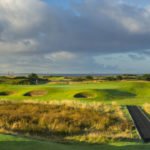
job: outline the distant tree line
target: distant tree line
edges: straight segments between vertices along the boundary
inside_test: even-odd
[[[49,82],[49,80],[45,78],[40,77],[36,74],[34,73],[32,73],[27,76],[28,77],[24,76],[13,77],[7,76],[1,76],[0,79],[0,83],[3,84],[12,84],[27,85],[31,85],[44,84],[48,82]]]
[[[133,74],[120,74],[122,75],[117,75],[99,76],[94,76],[90,75],[84,76],[67,76],[63,78],[59,79],[61,80],[55,80],[58,82],[62,82],[66,81],[70,82],[76,82],[93,81],[102,81],[100,80],[109,81],[114,81],[131,80],[139,80],[150,81],[150,74],[139,75]],[[54,76],[43,76],[43,77],[38,75],[34,73],[32,73],[27,76],[20,76],[16,77],[6,76],[0,76],[0,84],[11,84],[28,85],[33,85],[44,84],[50,82],[53,77]]]
[[[108,76],[101,78],[104,80],[112,81],[121,80],[141,80],[150,81],[150,74],[139,75],[135,75],[131,74],[132,75],[128,74],[123,74],[125,75],[120,75]]]

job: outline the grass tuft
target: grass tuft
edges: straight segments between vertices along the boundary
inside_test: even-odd
[[[0,104],[0,127],[1,131],[33,135],[50,138],[50,137],[55,136],[60,139],[73,140],[83,141],[88,142],[92,141],[97,141],[100,143],[106,142],[106,141],[119,138],[126,138],[130,139],[132,132],[132,123],[125,117],[121,107],[115,103],[108,105],[103,104],[99,103],[94,103],[88,104],[90,103],[72,102],[67,101],[65,102],[54,102],[50,104],[26,103],[10,103],[6,102]]]

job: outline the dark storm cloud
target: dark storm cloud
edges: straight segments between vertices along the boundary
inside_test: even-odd
[[[115,0],[113,5],[108,0],[97,1],[99,0],[86,0],[81,3],[76,5],[74,4],[71,8],[67,10],[55,8],[52,15],[55,16],[49,20],[49,15],[45,23],[46,25],[43,31],[45,36],[41,41],[40,49],[43,49],[45,51],[58,51],[63,50],[75,52],[91,53],[95,54],[100,53],[112,53],[117,52],[142,51],[150,48],[150,32],[149,28],[150,22],[148,19],[150,19],[150,13],[148,9],[141,8],[137,8],[133,6],[129,6],[125,4],[120,4]]]
[[[137,7],[137,5],[130,5],[120,0],[63,0],[67,3],[64,5],[56,5],[43,0],[7,0],[3,1],[0,1],[0,54],[3,59],[1,59],[1,67],[3,63],[3,67],[8,66],[5,61],[8,58],[13,57],[12,64],[14,66],[29,66],[32,64],[33,68],[38,64],[34,62],[38,61],[42,68],[45,65],[48,71],[48,67],[60,66],[60,68],[70,68],[76,64],[76,70],[92,71],[92,68],[106,70],[113,70],[117,69],[117,65],[107,65],[103,62],[99,64],[95,63],[94,57],[99,55],[101,56],[105,54],[129,53],[129,52],[142,54],[141,53],[148,54],[148,49],[150,49],[150,7]],[[137,59],[136,55],[131,55],[130,58]],[[16,61],[19,56],[21,60]],[[10,64],[8,60],[7,64]]]
[[[36,53],[43,53],[60,51],[62,50],[74,52],[93,53],[108,53],[119,52],[136,51],[140,51],[150,48],[150,29],[148,28],[150,24],[150,10],[147,8],[139,8],[125,4],[119,3],[119,0],[114,0],[110,2],[109,0],[84,0],[80,3],[75,4],[75,1],[71,1],[73,5],[70,5],[70,8],[66,9],[56,6],[52,6],[38,0],[28,0],[22,4],[17,1],[13,4],[12,0],[6,0],[6,2],[0,2],[3,9],[0,10],[1,14],[0,21],[0,39],[2,39],[6,42],[1,41],[3,46],[9,42],[16,45],[18,49],[25,49],[19,51],[31,53],[29,52],[36,50]],[[14,9],[7,7],[11,4]],[[5,21],[6,27],[3,26],[3,21]],[[21,45],[18,48],[18,43]],[[33,7],[35,9],[30,9]],[[4,6],[7,4],[8,6]]]
[[[150,32],[149,27],[150,23],[149,18],[150,20],[150,14],[149,9],[145,8],[138,8],[133,6],[129,6],[126,4],[121,4],[117,2],[119,1],[114,0],[112,5],[109,1],[100,0],[102,1],[94,0],[86,0],[81,3],[77,5],[74,4],[69,10],[62,10],[55,8],[57,10],[55,14],[54,20],[48,20],[47,25],[48,25],[45,32],[47,33],[43,42],[45,46],[45,51],[57,51],[62,49],[65,50],[75,52],[91,53],[95,54],[100,53],[126,52],[131,51],[141,51],[145,49],[149,49],[150,45]]]

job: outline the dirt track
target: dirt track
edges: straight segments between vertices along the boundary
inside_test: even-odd
[[[140,107],[134,106],[127,106],[128,109],[130,114],[131,114],[131,116],[140,135],[143,141],[146,142],[150,142],[150,120],[146,114],[142,111]]]

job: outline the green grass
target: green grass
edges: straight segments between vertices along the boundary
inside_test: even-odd
[[[150,103],[150,82],[138,82],[120,81],[122,82],[116,81],[111,82],[89,83],[67,84],[56,84],[34,85],[16,85],[0,84],[0,92],[9,92],[13,94],[0,96],[1,101],[5,100],[24,101],[22,100],[42,101],[65,100],[73,100],[85,102],[91,102],[95,101],[109,104],[115,101],[119,104],[124,105],[141,105],[145,103]],[[95,144],[79,143],[81,142],[75,143],[59,143],[47,141],[42,141],[24,138],[16,136],[6,135],[0,134],[0,150],[75,150],[73,149],[80,150],[91,150],[95,149],[96,150],[100,149],[105,150],[146,150],[150,149],[150,144],[144,144],[141,142],[117,142],[106,144]],[[43,90],[47,91],[47,94],[43,96],[33,96],[35,97],[28,96],[24,96],[24,94],[33,91],[37,90]],[[90,93],[90,98],[76,98],[73,96],[79,93]]]
[[[102,145],[95,144],[77,143],[58,143],[46,141],[40,141],[31,139],[16,137],[18,136],[4,135],[0,134],[0,150],[75,150],[73,149],[80,150],[117,150],[146,150],[150,149],[150,144],[146,144],[131,142],[119,142],[111,144],[100,144]]]
[[[125,104],[132,105],[140,105],[147,102],[150,102],[150,82],[138,82],[121,81],[123,82],[116,81],[112,81],[114,82],[108,82],[92,83],[88,83],[68,84],[55,84],[35,85],[10,85],[0,84],[0,92],[12,92],[14,93],[9,95],[4,96],[2,95],[0,96],[0,100],[13,100],[17,101],[28,100],[46,101],[55,100],[73,100],[89,102],[94,101],[101,102],[110,103],[114,101],[118,102],[118,104],[127,105]],[[33,96],[35,97],[28,96],[24,96],[24,94],[36,90],[43,90],[47,91],[47,94],[43,96]],[[76,98],[73,96],[79,93],[88,93],[93,96],[89,98]]]

